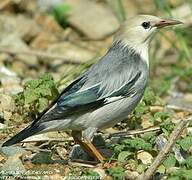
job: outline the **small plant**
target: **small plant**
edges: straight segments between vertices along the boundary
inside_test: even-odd
[[[191,148],[189,147],[192,147],[192,135],[190,134],[188,135],[182,139],[178,140],[178,143],[183,150],[187,151]]]
[[[128,138],[124,140],[123,139],[120,143],[113,145],[114,152],[117,157],[118,162],[124,163],[125,162],[129,159],[133,157],[134,157],[135,153],[140,150],[151,151],[153,148],[151,144],[143,139],[138,137],[134,137],[136,138]],[[149,142],[151,139],[152,138],[148,138]]]
[[[146,88],[142,102],[140,103],[139,104],[135,109],[134,112],[135,117],[137,118],[141,118],[143,114],[144,114],[149,111],[149,105],[154,105],[155,101],[156,103],[157,97],[154,92],[151,88]]]
[[[160,124],[161,131],[162,130],[164,134],[164,135],[169,136],[169,135],[173,130],[175,126],[173,122],[169,119],[168,119],[164,121]]]
[[[66,27],[68,24],[68,23],[67,19],[70,11],[71,11],[71,7],[69,5],[65,4],[61,4],[55,7],[54,8],[52,11],[52,13],[55,18],[62,27]]]
[[[111,177],[115,180],[121,180],[125,179],[125,169],[121,167],[113,167],[111,168],[110,168],[106,170],[107,174],[110,174],[108,175],[113,176]]]
[[[99,174],[97,172],[90,170],[83,170],[81,175],[82,179],[85,178],[86,179],[90,179],[97,180],[101,179]]]
[[[128,147],[131,151],[135,152],[135,150],[144,150],[148,151],[152,150],[152,145],[144,140],[144,139],[137,137],[133,138],[130,138],[125,140],[124,139],[122,143],[125,144],[126,147],[127,145],[127,149]]]
[[[182,168],[180,169],[179,169],[176,171],[172,173],[171,174],[168,178],[168,180],[182,180],[180,179],[187,180],[191,180],[192,178],[192,173],[191,169],[188,169]]]
[[[43,111],[48,105],[50,101],[57,97],[58,95],[58,91],[53,79],[51,75],[47,74],[46,74],[44,75],[43,75],[38,79],[31,80],[27,81],[24,85],[24,91],[18,94],[14,97],[16,105],[22,110],[24,111],[22,112],[30,111],[31,114],[36,114]]]

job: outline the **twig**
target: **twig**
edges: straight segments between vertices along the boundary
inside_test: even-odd
[[[169,139],[165,146],[164,147],[160,152],[154,161],[148,169],[139,179],[140,180],[149,180],[153,175],[157,169],[165,159],[172,149],[172,148],[176,141],[179,137],[183,130],[186,126],[189,121],[192,120],[192,116],[189,116],[188,118],[181,120],[180,121],[171,134]]]
[[[5,47],[0,46],[0,52],[11,54],[20,54],[33,55],[39,57],[50,59],[58,59],[63,60],[63,63],[68,64],[72,64],[77,65],[84,64],[84,62],[82,62],[75,60],[66,60],[66,58],[61,55],[54,54],[47,52],[38,51],[29,49],[30,50],[22,50],[16,49],[12,49]]]
[[[105,138],[118,137],[128,137],[133,135],[146,133],[149,132],[159,131],[160,129],[160,127],[156,126],[147,128],[144,129],[132,130],[125,132],[121,132],[105,135],[104,136]]]
[[[167,105],[167,108],[170,109],[177,111],[183,111],[187,112],[192,113],[192,109],[191,109],[187,107],[183,107],[182,105],[182,107],[175,105]]]
[[[42,149],[34,147],[31,148],[30,147],[24,148],[22,148],[28,151],[35,152],[51,152],[51,150],[46,149]]]
[[[74,160],[68,161],[68,164],[72,166],[76,166],[85,167],[92,168],[96,166],[97,164],[97,162],[92,161],[88,161],[78,159]]]

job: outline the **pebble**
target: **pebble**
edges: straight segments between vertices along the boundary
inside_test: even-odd
[[[71,7],[70,15],[68,19],[69,23],[74,27],[80,31],[89,38],[92,39],[96,40],[105,38],[106,36],[110,35],[116,31],[119,27],[119,23],[116,17],[111,10],[107,7],[101,4],[88,0],[65,0],[65,3]]]

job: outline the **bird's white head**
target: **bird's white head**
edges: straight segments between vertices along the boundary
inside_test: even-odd
[[[121,40],[128,44],[128,45],[137,46],[143,44],[149,44],[150,41],[153,36],[157,30],[161,28],[178,24],[182,23],[181,22],[176,20],[166,19],[165,19],[150,15],[137,15],[137,16],[130,18],[122,24],[117,34],[116,38]]]
[[[181,22],[176,20],[169,19],[165,19],[150,15],[137,15],[137,16],[130,18],[123,23],[120,28],[115,37],[115,41],[120,41],[125,44],[124,45],[129,47],[135,50],[136,52],[141,54],[141,56],[145,56],[143,58],[148,60],[148,47],[149,43],[153,36],[157,31],[157,30],[161,28],[178,24],[181,24]]]

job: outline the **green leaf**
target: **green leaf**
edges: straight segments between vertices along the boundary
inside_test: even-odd
[[[164,165],[161,164],[158,168],[157,171],[158,172],[162,174],[165,173],[166,169]]]
[[[44,98],[40,98],[38,104],[38,108],[39,112],[42,112],[48,105],[48,99]]]
[[[48,82],[52,82],[53,81],[53,77],[49,74],[44,74],[40,76],[40,80],[43,80],[41,81],[46,82],[47,81]]]
[[[43,97],[47,96],[51,96],[52,94],[51,89],[45,85],[42,85],[38,88],[36,88],[36,91],[40,93],[39,94]]]
[[[114,144],[114,152],[118,154],[122,151],[124,150],[125,146],[125,145],[116,144],[115,146]]]
[[[148,109],[143,101],[135,108],[135,109],[134,113],[136,117],[136,118],[140,118],[146,111]]]
[[[128,151],[123,151],[119,153],[118,157],[118,161],[122,163],[126,162],[129,156],[133,154],[132,153]]]
[[[190,150],[189,149],[192,145],[192,136],[188,136],[178,141],[178,144],[186,151]]]
[[[23,92],[19,93],[18,94],[14,96],[15,104],[18,106],[24,106],[25,102],[25,100]]]
[[[143,99],[146,104],[146,105],[150,105],[155,103],[156,99],[155,93],[153,92],[151,88],[146,88],[144,95],[144,98]]]
[[[181,179],[177,176],[175,176],[167,178],[167,180],[179,180]]]
[[[147,132],[149,133],[145,133],[142,137],[143,139],[153,145],[155,144],[156,136],[156,132]]]
[[[173,153],[171,153],[163,163],[163,165],[167,168],[174,167],[176,164],[176,159]]]
[[[144,139],[136,137],[137,138],[123,140],[122,143],[129,147],[130,148],[132,148],[132,150],[143,150],[148,151],[152,150],[152,145],[144,140]]]
[[[125,176],[125,169],[124,169],[121,167],[114,167],[110,168],[106,170],[107,174],[108,174],[113,177],[114,180],[123,180]]]
[[[39,99],[39,97],[38,92],[37,92],[34,90],[28,89],[30,90],[26,90],[24,93],[25,100],[25,104],[28,104],[33,102]]]
[[[68,22],[67,24],[67,19],[69,14],[71,10],[71,6],[70,6],[66,4],[61,4],[63,5],[59,5],[54,8],[52,13],[55,18],[58,22],[58,23],[64,27],[67,26]]]
[[[164,121],[160,124],[161,131],[162,130],[167,137],[173,130],[175,126],[171,120],[169,119],[168,119]]]
[[[185,163],[186,163],[187,168],[192,169],[192,156],[190,156],[186,159]]]
[[[180,178],[178,179],[185,180],[192,180],[192,170],[191,169],[189,170],[184,169],[180,169],[172,173],[170,177],[175,177],[173,178],[178,177]]]
[[[142,173],[147,169],[147,165],[143,164],[140,164],[138,165],[136,171],[137,169],[137,172],[141,174]]]
[[[34,89],[38,87],[40,85],[41,81],[38,79],[33,79],[35,80],[30,80],[26,82],[24,86],[26,90],[27,89]]]
[[[101,179],[99,174],[97,172],[90,170],[83,170],[82,173],[83,178],[81,179],[97,179],[95,180],[100,179]]]
[[[160,118],[160,119],[165,121],[166,120],[170,117],[169,113],[165,112],[156,112],[154,115],[155,120],[156,119]]]

